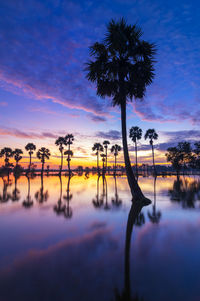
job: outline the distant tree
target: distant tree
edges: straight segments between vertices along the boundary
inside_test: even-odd
[[[193,168],[200,168],[200,142],[195,142],[194,144],[195,148],[193,149],[193,153],[194,153],[192,157],[191,158],[190,163]]]
[[[51,154],[50,153],[49,149],[48,149],[44,147],[42,147],[42,149],[41,147],[37,153],[37,158],[41,161],[42,165],[42,169],[41,174],[43,175],[45,161],[46,159],[48,160]]]
[[[102,152],[103,152],[103,146],[99,143],[94,143],[93,148],[92,146],[92,151],[96,151],[97,159],[97,167],[98,175],[100,173],[99,164],[99,153]]]
[[[90,54],[93,60],[88,61],[86,69],[87,73],[87,79],[97,85],[97,95],[103,98],[107,97],[111,98],[114,106],[120,106],[121,110],[122,138],[126,171],[129,185],[134,198],[139,200],[148,201],[144,196],[134,176],[131,166],[128,150],[126,124],[126,105],[128,101],[132,101],[133,97],[136,99],[143,99],[146,91],[146,87],[151,84],[154,77],[154,66],[153,68],[155,49],[155,45],[141,39],[142,33],[141,29],[136,25],[128,25],[123,18],[118,21],[111,20],[107,27],[105,38],[102,43],[96,42],[90,48]]]
[[[146,139],[144,140],[149,139],[149,142],[152,148],[152,155],[153,161],[154,171],[155,176],[156,174],[155,162],[154,157],[154,150],[153,141],[158,139],[158,135],[154,129],[148,129],[145,134],[144,138]]]
[[[28,143],[25,147],[26,151],[28,151],[30,159],[29,164],[29,171],[31,168],[32,160],[32,156],[35,150],[36,150],[36,146],[32,143]]]
[[[105,164],[106,162],[106,172],[107,170],[107,157],[108,145],[111,143],[107,140],[106,140],[104,141],[103,142],[103,146],[105,150],[106,159]]]
[[[58,147],[59,145],[59,150],[61,154],[61,160],[60,171],[60,175],[61,175],[63,164],[63,155],[64,145],[67,145],[66,139],[63,137],[58,137],[60,138],[56,139],[55,143]]]
[[[121,150],[121,146],[120,146],[116,144],[111,147],[111,151],[114,155],[115,159],[115,167],[114,176],[116,174],[117,162],[117,158],[118,154]]]
[[[136,177],[138,177],[138,172],[137,157],[137,141],[141,139],[142,137],[142,129],[136,126],[133,127],[132,126],[129,132],[129,136],[135,144],[135,148],[136,162]]]
[[[167,159],[168,162],[171,162],[172,166],[176,171],[177,172],[177,176],[179,175],[181,167],[182,167],[183,161],[183,154],[178,147],[171,147],[167,149],[167,153],[165,155]]]
[[[66,159],[68,163],[68,168],[69,176],[71,174],[71,170],[70,165],[71,157],[73,156],[73,152],[70,150],[68,150],[64,152],[64,155],[68,156],[67,157],[67,159]]]
[[[2,149],[1,149],[0,153],[0,157],[4,157],[5,167],[9,167],[10,166],[10,162],[9,161],[12,156],[13,158],[13,152],[11,148],[6,147]]]
[[[13,151],[13,155],[16,162],[16,167],[19,163],[19,162],[22,158],[22,156],[20,156],[24,153],[23,152],[21,149],[17,149],[17,148]]]

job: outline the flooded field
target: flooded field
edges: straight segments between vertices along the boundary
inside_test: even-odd
[[[11,177],[9,181],[5,178],[0,180],[0,300],[65,300],[69,301],[82,300],[131,300],[158,301],[180,300],[195,301],[200,300],[200,180],[199,176],[183,177],[156,177],[139,178],[139,182],[145,195],[152,200],[152,204],[142,208],[132,205],[130,192],[125,176],[116,178],[109,176],[99,178],[95,175],[84,176],[74,176],[70,179],[66,177],[51,176],[42,178],[38,176],[32,179],[22,176],[18,179]]]

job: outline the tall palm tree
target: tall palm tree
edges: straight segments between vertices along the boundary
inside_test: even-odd
[[[66,139],[63,137],[58,137],[60,138],[56,139],[55,143],[58,147],[59,145],[59,150],[61,154],[61,159],[60,172],[60,176],[62,172],[63,162],[63,153],[64,147],[62,146],[67,145]]]
[[[69,176],[71,174],[71,170],[70,165],[71,157],[73,156],[73,152],[70,150],[68,150],[64,152],[64,155],[67,155],[67,159],[66,159],[68,163],[68,168]]]
[[[94,143],[93,148],[92,146],[92,151],[96,151],[97,159],[97,167],[98,175],[100,173],[99,164],[99,153],[102,152],[103,152],[103,146],[99,143]]]
[[[68,134],[65,136],[66,144],[67,146],[68,144],[68,150],[70,150],[70,146],[73,144],[74,138],[73,134]]]
[[[5,147],[2,149],[1,149],[0,153],[0,157],[4,157],[5,167],[9,167],[10,166],[10,162],[9,161],[12,156],[13,158],[13,152],[11,148]]]
[[[86,70],[87,72],[87,79],[96,84],[97,88],[97,94],[103,98],[107,96],[112,98],[113,106],[119,106],[121,109],[121,116],[122,136],[125,164],[128,181],[133,197],[142,201],[150,202],[144,196],[134,176],[130,161],[127,142],[126,119],[126,105],[128,101],[132,101],[133,97],[136,99],[143,99],[146,91],[146,87],[151,84],[154,76],[154,70],[153,66],[154,60],[155,48],[154,44],[145,41],[141,39],[142,33],[141,29],[135,25],[128,25],[123,18],[116,22],[113,20],[110,21],[107,27],[105,38],[101,44],[97,42],[90,47],[90,54],[93,59],[87,62]]]
[[[116,174],[117,162],[117,158],[118,154],[121,150],[121,146],[120,146],[116,144],[112,146],[111,151],[114,155],[115,159],[115,165],[114,176]]]
[[[137,141],[141,139],[142,137],[142,129],[136,126],[133,127],[132,126],[129,132],[129,136],[135,144],[135,148],[136,164],[136,176],[138,179],[138,172],[137,157]]]
[[[154,157],[154,150],[153,141],[158,139],[158,135],[155,130],[156,129],[148,129],[145,134],[144,138],[146,139],[144,140],[149,139],[149,142],[152,148],[152,155],[153,161],[154,171],[155,176],[156,174],[155,162]]]
[[[26,151],[28,151],[30,159],[29,164],[29,170],[30,170],[32,162],[32,157],[33,153],[36,149],[36,146],[32,143],[28,143],[25,147]]]
[[[42,147],[42,149],[41,147],[37,153],[37,158],[41,161],[42,165],[42,169],[41,174],[43,175],[45,160],[48,159],[49,159],[50,155],[51,155],[49,149],[48,149],[44,147]]]
[[[106,140],[104,141],[103,142],[103,146],[105,150],[106,158],[106,163],[105,161],[106,165],[106,168],[105,168],[107,172],[107,157],[108,145],[111,143],[107,140]]]
[[[16,167],[19,163],[19,162],[22,158],[22,156],[20,156],[24,153],[23,152],[21,149],[17,149],[17,147],[13,152],[14,158],[16,162]]]

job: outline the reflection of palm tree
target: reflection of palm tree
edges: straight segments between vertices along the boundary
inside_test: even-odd
[[[3,193],[4,194],[0,195],[0,202],[6,202],[11,198],[11,194],[7,192],[7,190],[8,186],[12,185],[11,184],[11,181],[8,179],[4,179],[4,177],[2,177],[3,183]]]
[[[173,188],[168,191],[171,201],[181,203],[183,208],[195,208],[195,202],[198,200],[200,200],[200,181],[193,180],[195,181],[189,182],[186,178],[184,182],[179,176],[178,178],[177,176],[177,180],[175,180],[173,184]]]
[[[148,212],[148,216],[151,222],[157,224],[158,224],[161,218],[161,213],[160,211],[156,211],[156,177],[154,177],[154,202],[152,206],[152,213]]]
[[[32,155],[35,150],[36,150],[36,146],[32,143],[28,143],[25,147],[26,151],[28,151],[30,159],[29,164],[29,170],[30,170],[32,162],[31,163],[32,158]]]
[[[44,193],[43,177],[43,175],[41,175],[41,186],[40,190],[35,193],[35,197],[38,202],[41,203],[46,202],[48,200],[49,196],[48,190],[47,189]]]
[[[58,214],[57,215],[63,214],[61,213],[65,212],[65,210],[66,206],[63,204],[62,199],[62,178],[60,175],[59,179],[60,177],[60,195],[57,203],[54,207],[54,211]]]
[[[118,301],[136,301],[143,300],[136,296],[134,297],[131,296],[130,277],[130,255],[131,237],[133,229],[133,225],[135,224],[139,214],[140,214],[142,207],[142,205],[138,202],[133,202],[129,213],[127,224],[126,232],[125,251],[124,270],[124,289],[122,295],[118,292],[116,292],[115,300]]]
[[[115,184],[115,198],[112,199],[112,202],[113,206],[117,207],[118,208],[122,205],[122,201],[123,200],[119,199],[117,188],[117,181],[116,176],[114,176]]]
[[[26,199],[24,200],[22,204],[24,207],[28,209],[29,208],[33,206],[33,201],[30,194],[30,179],[29,175],[27,175],[28,185],[28,191]]]
[[[92,200],[92,202],[95,208],[101,208],[103,204],[103,199],[101,198],[99,198],[99,183],[100,177],[98,174],[97,181],[97,193],[95,199]]]
[[[20,176],[19,172],[18,174],[16,173],[14,173],[15,183],[15,187],[12,193],[11,199],[13,200],[11,201],[18,201],[20,198],[20,192],[18,188],[17,187],[17,180],[18,180]]]
[[[105,203],[104,208],[105,210],[109,210],[110,208],[110,206],[108,204],[108,198],[107,185],[107,181],[105,175],[103,177],[103,192],[102,196],[103,202],[104,204],[104,200],[105,198]]]
[[[148,129],[145,134],[144,138],[146,139],[144,140],[149,139],[149,142],[152,148],[152,156],[153,160],[154,174],[156,175],[155,161],[154,158],[154,151],[153,140],[157,140],[158,139],[158,135],[154,129]]]
[[[93,148],[92,146],[92,151],[96,151],[97,159],[97,167],[98,175],[100,173],[99,164],[99,153],[102,152],[103,152],[103,146],[99,143],[94,143]]]
[[[66,189],[67,195],[62,198],[65,199],[67,201],[67,205],[65,209],[64,216],[67,218],[71,218],[73,213],[71,207],[70,208],[69,203],[73,197],[73,196],[70,192],[70,182],[71,178],[72,177],[68,176],[67,191]]]

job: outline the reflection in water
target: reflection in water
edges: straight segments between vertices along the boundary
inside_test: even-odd
[[[117,188],[117,181],[116,176],[114,176],[115,186],[115,196],[116,197],[112,198],[112,205],[117,208],[121,207],[122,203],[122,200],[119,198]]]
[[[102,199],[103,205],[105,201],[104,210],[109,210],[110,208],[109,204],[108,203],[108,195],[107,182],[106,177],[103,173],[102,177],[103,179],[103,188]]]
[[[54,211],[55,211],[57,215],[60,215],[64,213],[65,211],[66,206],[63,204],[62,197],[62,179],[61,175],[59,175],[60,183],[60,193],[59,198],[57,203],[54,207]]]
[[[19,179],[20,175],[21,174],[17,173],[15,174],[14,175],[15,181],[15,185],[14,189],[12,193],[11,200],[14,201],[19,201],[20,199],[20,192],[18,188],[17,187],[17,180]]]
[[[43,203],[47,201],[49,197],[49,194],[47,189],[44,193],[43,177],[43,174],[41,174],[41,186],[40,190],[35,193],[35,197],[36,199],[39,203]]]
[[[11,200],[11,194],[7,192],[8,185],[9,186],[13,185],[12,184],[12,182],[9,178],[8,176],[8,178],[2,177],[3,183],[3,192],[0,196],[0,202],[5,203],[3,202],[7,202],[10,198]]]
[[[103,199],[99,197],[99,183],[100,177],[98,174],[97,181],[97,193],[95,199],[92,200],[92,202],[95,208],[101,208],[103,205]]]
[[[28,190],[26,199],[24,200],[22,204],[24,206],[22,207],[29,208],[33,206],[33,201],[30,194],[30,177],[29,175],[25,176],[27,177],[28,183]]]
[[[161,212],[156,210],[156,181],[157,177],[154,177],[154,202],[152,206],[152,212],[149,212],[148,210],[148,216],[151,222],[155,224],[158,224],[160,222],[161,216]]]
[[[200,181],[195,180],[191,181],[189,179],[177,177],[173,184],[173,188],[168,191],[171,201],[175,202],[179,202],[182,206],[184,208],[195,208],[195,202],[200,200]]]
[[[67,192],[66,196],[63,197],[63,199],[65,199],[67,203],[64,213],[64,216],[67,218],[71,218],[73,213],[72,210],[72,209],[69,204],[69,202],[72,200],[73,196],[71,192],[70,194],[70,185],[71,177],[73,176],[69,175],[68,178],[67,188],[66,192]]]
[[[118,301],[136,301],[143,300],[145,299],[140,299],[137,295],[133,297],[131,295],[130,274],[130,254],[131,238],[133,229],[133,225],[136,224],[136,220],[137,220],[140,213],[141,213],[142,205],[137,202],[133,202],[129,213],[128,218],[126,232],[125,248],[124,269],[124,288],[122,294],[120,294],[117,289],[115,296],[115,300]]]

